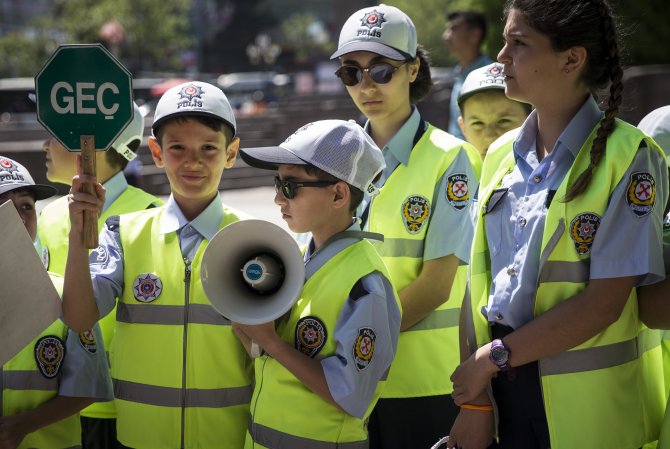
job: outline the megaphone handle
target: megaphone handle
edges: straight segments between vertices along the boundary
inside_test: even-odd
[[[253,340],[251,340],[250,355],[253,358],[257,358],[261,356],[261,349],[259,345]]]

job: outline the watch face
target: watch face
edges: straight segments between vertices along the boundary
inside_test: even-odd
[[[508,351],[502,346],[497,346],[492,348],[490,352],[491,358],[495,364],[499,366],[503,366],[507,364],[509,356]]]

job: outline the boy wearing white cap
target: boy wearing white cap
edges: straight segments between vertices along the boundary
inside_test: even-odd
[[[386,165],[381,177],[375,184],[382,191],[375,199],[365,198],[361,216],[367,230],[383,234],[386,240],[376,244],[400,297],[403,313],[398,348],[381,398],[371,416],[369,426],[371,448],[407,448],[430,447],[457,416],[458,410],[451,397],[452,387],[449,375],[459,364],[458,328],[460,309],[465,291],[465,278],[473,230],[470,218],[471,197],[477,190],[482,158],[471,145],[427,123],[414,105],[427,94],[432,84],[426,51],[417,42],[416,30],[410,18],[398,8],[382,4],[357,11],[345,22],[340,35],[338,49],[330,58],[338,58],[342,66],[336,71],[359,110],[368,118],[365,129],[383,153]]]
[[[97,177],[106,189],[106,199],[98,220],[98,230],[102,228],[109,217],[154,207],[162,204],[161,200],[142,190],[129,185],[123,171],[129,162],[135,159],[143,138],[144,128],[144,118],[138,106],[134,103],[134,115],[132,121],[112,144],[110,149],[96,158],[96,167]],[[41,255],[45,267],[51,272],[64,275],[70,227],[67,197],[61,197],[48,205],[42,210],[38,224],[36,246]],[[95,403],[81,412],[82,430],[82,444],[85,449],[109,449],[117,447],[114,401],[102,403]],[[44,143],[47,161],[47,178],[53,182],[71,185],[73,176],[77,173],[77,157],[79,153],[69,151],[53,136]],[[113,350],[113,332],[115,324],[115,313],[110,313],[99,322],[105,346],[110,355]]]
[[[61,320],[56,320],[0,368],[0,446],[26,448],[71,448],[80,446],[80,425],[78,411],[95,401],[111,401],[114,397],[100,332],[97,324],[91,330],[78,334],[69,330]],[[37,226],[36,201],[48,198],[57,193],[52,186],[35,184],[29,172],[20,164],[13,160],[0,156],[0,203],[12,201],[31,238],[35,239]],[[49,273],[60,295],[62,289],[62,277]]]
[[[288,314],[276,324],[250,325],[234,324],[235,331],[249,350],[253,339],[265,352],[255,360],[256,379],[251,411],[251,421],[245,447],[276,449],[305,448],[367,447],[367,419],[383,388],[384,380],[396,350],[401,318],[400,305],[385,265],[368,239],[384,238],[379,235],[362,232],[354,213],[365,192],[378,193],[373,181],[384,168],[383,156],[372,140],[356,123],[338,120],[324,120],[306,124],[277,147],[241,149],[242,158],[251,166],[277,170],[275,203],[281,208],[283,218],[293,232],[311,232],[312,239],[305,253],[306,280],[299,298]]]
[[[506,132],[521,126],[531,110],[531,106],[506,97],[503,66],[497,62],[469,72],[457,97],[460,115],[456,120],[466,140],[474,146],[480,153],[483,159],[491,143]]]
[[[72,220],[63,301],[64,318],[74,329],[85,328],[112,310],[118,297],[112,369],[117,413],[117,438],[124,446],[165,448],[208,447],[242,448],[248,419],[251,391],[251,362],[244,348],[234,334],[229,322],[212,308],[199,282],[202,254],[208,241],[224,226],[239,219],[239,214],[223,205],[219,197],[219,185],[224,170],[234,165],[239,145],[233,111],[224,93],[214,85],[193,81],[174,86],[162,96],[156,108],[149,145],[155,165],[165,169],[172,193],[165,206],[109,218],[100,236],[100,246],[90,255],[90,274],[88,253],[81,241],[83,210],[98,210],[103,202],[103,188],[97,183],[97,197],[80,192],[82,183],[95,183],[94,179],[81,175],[74,178],[70,195],[70,215]]]

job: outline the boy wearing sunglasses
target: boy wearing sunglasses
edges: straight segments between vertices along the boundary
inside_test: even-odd
[[[71,226],[64,290],[63,311],[65,321],[76,329],[89,327],[117,305],[112,372],[117,413],[117,438],[124,446],[138,448],[222,447],[240,449],[243,445],[251,395],[251,360],[233,332],[230,322],[212,308],[199,281],[202,255],[209,240],[224,226],[239,219],[240,214],[223,206],[219,196],[219,186],[223,172],[234,165],[239,145],[233,111],[224,93],[212,84],[194,81],[174,86],[162,96],[156,108],[149,146],[156,166],[165,169],[172,193],[164,206],[109,218],[99,238],[100,245],[89,257],[81,239],[83,210],[98,211],[104,201],[104,189],[90,177],[79,175],[74,177],[69,197]],[[80,192],[83,183],[95,184],[97,196]]]
[[[361,232],[355,211],[365,191],[374,196],[378,191],[373,182],[384,167],[383,155],[372,140],[356,123],[339,120],[324,120],[306,124],[277,147],[242,149],[241,156],[250,166],[277,170],[275,203],[280,207],[283,218],[293,232],[311,232],[312,239],[305,252],[306,279],[301,295],[290,311],[275,324],[251,325],[233,324],[235,331],[249,351],[253,340],[265,353],[255,360],[255,387],[245,448],[346,447],[367,447],[367,419],[382,389],[385,377],[395,353],[401,320],[400,305],[384,263],[368,239],[379,239],[383,236]]]
[[[458,324],[460,308],[465,290],[465,277],[473,231],[470,216],[471,199],[478,187],[481,159],[475,148],[426,122],[414,105],[427,94],[431,86],[430,69],[426,51],[417,44],[416,30],[410,18],[397,8],[383,4],[362,9],[351,15],[342,28],[337,49],[330,59],[339,59],[341,66],[336,72],[357,107],[368,119],[364,128],[384,154],[386,167],[376,185],[382,191],[376,198],[364,198],[361,215],[367,230],[384,234],[385,240],[376,244],[387,266],[402,303],[403,314],[397,354],[390,371],[386,387],[371,416],[369,427],[371,448],[406,448],[429,447],[443,435],[445,428],[458,416],[458,410],[450,396],[453,388],[448,376],[459,364]]]

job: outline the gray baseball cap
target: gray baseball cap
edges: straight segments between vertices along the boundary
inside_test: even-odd
[[[333,120],[321,120],[304,125],[278,146],[241,149],[240,153],[243,160],[251,166],[264,169],[277,169],[278,164],[303,165],[310,164],[359,189],[373,196],[378,193],[378,189],[374,186],[373,181],[386,165],[381,151],[367,133],[355,121]]]
[[[417,32],[412,20],[398,8],[384,4],[359,10],[350,16],[345,23],[341,31],[338,44],[338,49],[331,55],[330,59],[335,59],[345,54],[357,51],[369,51],[394,60],[407,60],[416,58],[417,40]]]
[[[232,128],[234,135],[236,131],[236,122],[233,110],[226,96],[221,89],[211,84],[197,81],[190,81],[171,88],[162,95],[157,105],[154,115],[154,120],[151,131],[155,132],[156,128],[165,120],[180,115],[199,115],[217,118],[222,120]]]
[[[57,193],[57,189],[48,185],[36,184],[27,169],[19,163],[11,159],[0,156],[0,195],[14,190],[25,189],[33,192],[36,200],[41,200],[53,196]]]
[[[656,109],[647,114],[638,124],[638,128],[654,139],[663,150],[666,155],[666,159],[670,160],[670,104]]]
[[[462,108],[463,102],[468,98],[475,94],[485,91],[492,90],[500,90],[504,92],[506,86],[504,81],[503,66],[498,63],[493,63],[474,70],[468,74],[464,81],[457,99],[459,107]]]

